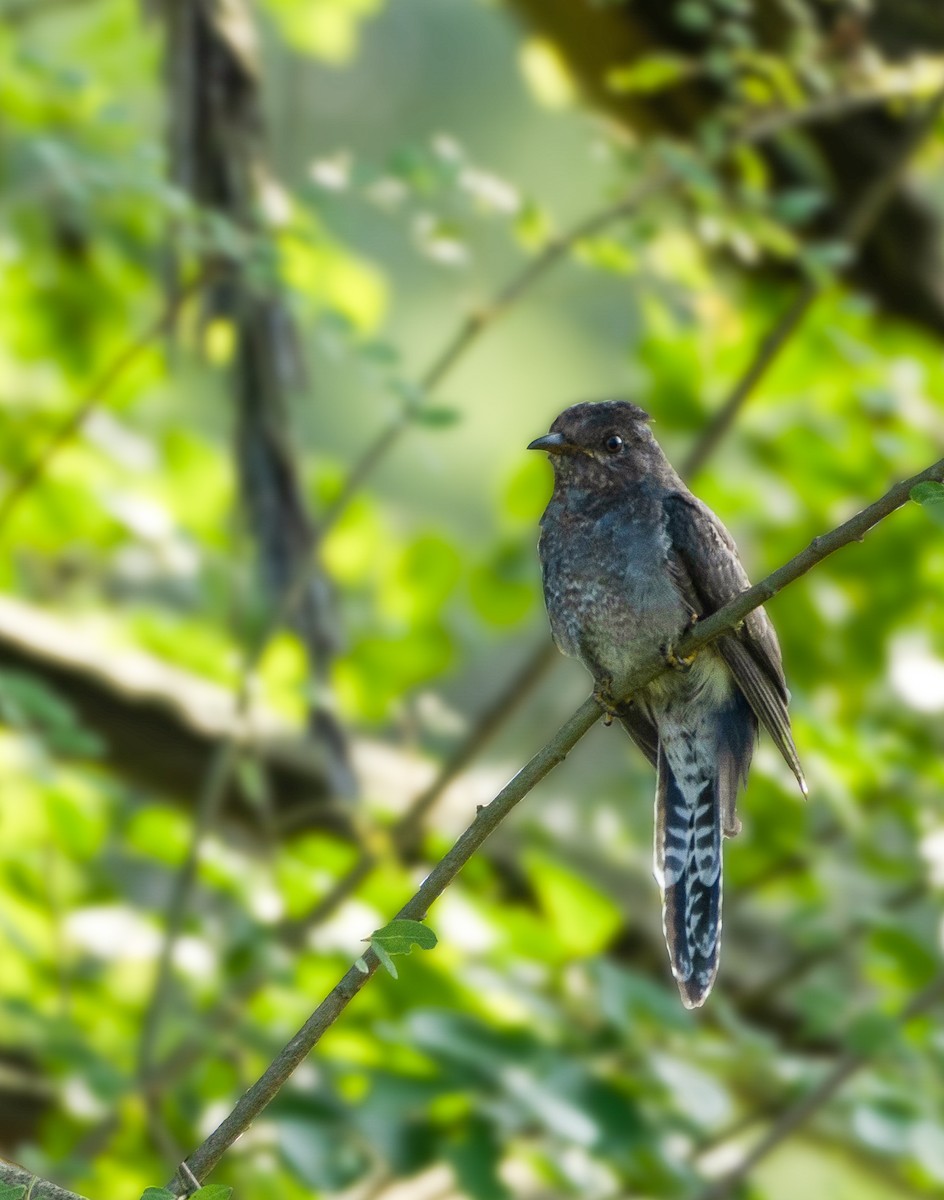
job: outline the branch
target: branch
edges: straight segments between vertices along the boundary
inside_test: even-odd
[[[576,221],[548,245],[503,287],[486,307],[469,315],[419,379],[420,393],[432,391],[487,329],[519,301],[522,296],[582,241],[634,213],[650,198],[683,185],[684,177],[671,167],[662,167],[615,202]],[[877,106],[905,93],[885,91],[871,93],[824,97],[800,108],[766,113],[733,134],[721,150],[706,158],[710,165],[721,165],[741,147],[762,144],[789,130],[808,124],[834,121],[854,112]],[[321,537],[337,520],[364,482],[412,423],[416,410],[406,407],[399,412],[356,461],[335,500],[324,515],[320,530]],[[910,142],[892,177],[881,179],[870,202],[863,205],[860,218],[866,226],[859,232],[857,225],[847,230],[847,237],[855,242],[862,239],[888,199],[913,148]],[[921,141],[937,114],[938,99],[930,104],[915,143]],[[732,401],[734,411],[725,421],[725,429],[743,400]],[[764,366],[748,387],[749,392],[764,373]],[[709,451],[723,430],[712,436]],[[794,326],[808,306],[808,302],[794,320]],[[784,342],[793,325],[783,335]]]
[[[665,167],[643,181],[615,202],[578,220],[560,235],[551,239],[537,256],[531,260],[500,289],[486,306],[468,316],[419,379],[419,391],[424,394],[437,387],[471,346],[536,283],[565,257],[582,240],[631,215],[648,199],[671,186],[681,184],[681,178]],[[353,465],[338,495],[322,518],[320,536],[333,526],[367,478],[413,422],[415,413],[413,408],[406,406],[398,412]]]
[[[450,783],[475,756],[557,658],[553,643],[544,640],[474,726],[429,786],[420,793],[386,833],[394,851],[402,857],[411,853],[421,835],[423,821]],[[276,929],[278,939],[289,946],[298,946],[309,933],[329,919],[348,898],[352,896],[378,865],[380,857],[374,848],[365,845],[351,867],[304,916],[283,921]],[[144,1093],[152,1098],[198,1058],[204,1047],[202,1038],[186,1039],[156,1070],[149,1057],[146,1070],[139,1070],[139,1083]],[[215,1028],[231,1023],[237,1016],[237,1003],[244,1003],[269,981],[267,968],[254,968],[243,974],[227,992],[226,1008],[215,1016]],[[292,811],[280,825],[280,832],[285,833],[308,817],[307,809],[303,807]],[[462,333],[439,359],[442,365],[451,361],[462,342]],[[163,1004],[158,998],[160,989],[156,985],[151,1008]],[[754,385],[757,378],[743,382],[746,395]],[[103,1125],[102,1131],[106,1137],[114,1125],[110,1120]],[[167,971],[166,964],[158,973],[159,980]],[[210,785],[205,780],[204,793]],[[292,603],[289,595],[286,608]]]
[[[237,1138],[251,1125],[329,1028],[378,969],[378,959],[371,949],[363,957],[363,970],[353,965],[262,1075],[241,1098],[229,1115],[186,1161],[195,1178],[203,1180]],[[944,481],[944,458],[916,476],[895,485],[883,497],[841,525],[819,537],[786,564],[699,623],[681,639],[675,653],[686,657],[739,625],[747,615],[839,549],[864,537],[866,532],[908,501],[911,489],[923,481]],[[570,751],[602,715],[596,702],[591,696],[546,744],[477,816],[397,915],[401,918],[420,920],[483,843],[517,805]],[[626,699],[666,670],[665,660],[655,651],[619,685],[619,693]],[[175,1192],[188,1191],[185,1179],[179,1172],[170,1186]]]
[[[0,1184],[26,1187],[24,1200],[86,1200],[86,1198],[39,1177],[15,1164],[0,1159]]]
[[[690,477],[699,471],[716,444],[728,430],[751,393],[775,362],[784,346],[823,290],[824,283],[811,279],[804,283],[788,309],[762,340],[751,363],[702,434],[697,445],[683,464],[682,473]],[[944,89],[940,89],[907,133],[885,168],[862,195],[840,227],[839,239],[850,247],[858,247],[867,237],[897,188],[914,153],[933,130],[944,105]]]
[[[557,657],[556,648],[547,640],[529,658],[483,714],[439,771],[434,780],[416,796],[386,834],[394,850],[401,855],[410,854],[420,834],[423,819],[449,786],[530,690],[534,687]],[[311,931],[329,919],[345,900],[353,894],[380,862],[379,855],[364,847],[351,867],[306,915],[281,922],[273,933],[285,945],[297,947]],[[139,1084],[144,1092],[152,1096],[165,1089],[205,1053],[206,1037],[196,1036],[182,1041],[160,1065],[152,1067]],[[246,971],[228,987],[224,1005],[206,1015],[216,1034],[240,1017],[240,1007],[271,980],[270,970],[266,965]],[[109,1136],[117,1123],[110,1117],[93,1133],[96,1150],[103,1137]]]
[[[733,1170],[701,1192],[695,1200],[727,1200],[755,1166],[805,1123],[814,1112],[828,1102],[849,1078],[872,1061],[883,1049],[884,1043],[877,1039],[874,1049],[847,1051],[817,1087],[782,1113],[765,1135],[745,1156]],[[938,976],[912,999],[898,1015],[895,1024],[900,1028],[944,999],[944,974]]]
[[[167,909],[164,936],[151,995],[143,1019],[138,1048],[137,1073],[146,1104],[152,1107],[156,1099],[147,1087],[147,1080],[153,1070],[156,1045],[161,1021],[171,995],[173,954],[185,922],[196,883],[200,852],[206,835],[214,826],[221,810],[237,754],[236,742],[231,738],[220,747],[206,775],[196,808],[187,855],[175,876]]]
[[[77,406],[62,423],[36,457],[24,467],[12,481],[0,505],[0,531],[7,524],[15,508],[29,490],[35,486],[47,470],[52,460],[72,439],[114,385],[143,354],[154,340],[171,328],[184,303],[201,290],[207,282],[210,272],[204,271],[175,293],[167,302],[159,314],[120,352]]]

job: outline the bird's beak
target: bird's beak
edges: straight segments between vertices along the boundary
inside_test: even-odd
[[[550,454],[557,454],[566,453],[573,448],[562,433],[557,432],[547,434],[532,441],[528,446],[527,450],[542,450]]]

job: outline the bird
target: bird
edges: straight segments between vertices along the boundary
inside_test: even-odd
[[[722,917],[722,839],[740,832],[735,801],[746,784],[759,724],[768,732],[806,796],[808,791],[792,734],[780,645],[764,608],[754,609],[741,624],[685,660],[674,649],[694,623],[722,607],[750,585],[733,539],[718,517],[688,489],[653,436],[648,412],[624,399],[573,404],[554,420],[549,433],[532,441],[527,449],[547,452],[554,471],[553,491],[540,522],[539,552],[545,601],[554,642],[564,654],[579,659],[594,678],[594,695],[610,721],[616,717],[656,771],[653,872],[661,892],[664,933],[671,967],[685,1008],[699,1008],[709,996],[718,971]],[[626,701],[614,693],[614,686],[657,651],[668,668]]]

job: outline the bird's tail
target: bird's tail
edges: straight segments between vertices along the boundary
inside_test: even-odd
[[[686,1008],[701,1007],[711,990],[718,970],[722,921],[722,836],[733,836],[740,830],[735,808],[738,789],[746,779],[756,733],[756,719],[739,694],[723,712],[717,714],[713,738],[710,730],[660,730],[655,819],[654,873],[662,892],[664,932],[672,969]]]

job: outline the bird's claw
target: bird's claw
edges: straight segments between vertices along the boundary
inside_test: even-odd
[[[675,650],[672,644],[666,643],[660,647],[660,651],[667,666],[672,669],[682,672],[686,672],[690,670],[695,660],[697,652],[690,655],[681,657],[676,655]]]
[[[614,718],[617,714],[616,701],[612,692],[612,680],[599,681],[593,691],[593,697],[603,712],[603,722],[606,727],[611,726]]]

